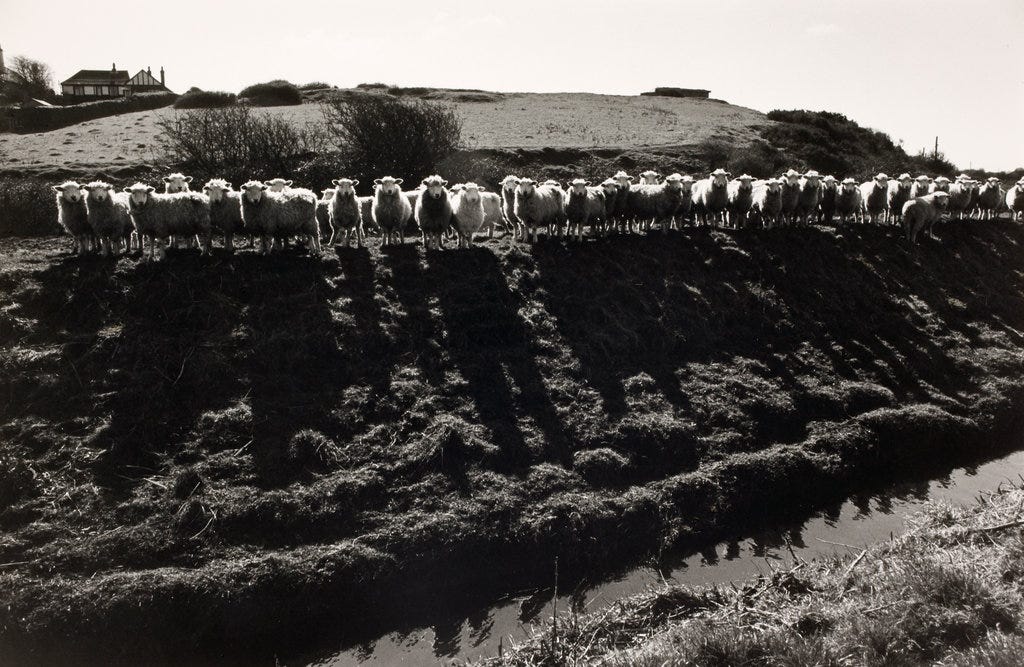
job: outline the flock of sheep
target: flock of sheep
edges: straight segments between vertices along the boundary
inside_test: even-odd
[[[722,168],[699,180],[675,173],[663,178],[653,170],[640,173],[640,182],[621,171],[596,186],[583,179],[574,179],[564,188],[557,182],[507,176],[496,194],[474,183],[452,185],[436,174],[425,179],[416,190],[402,191],[402,178],[376,178],[373,196],[356,196],[357,180],[340,178],[318,198],[312,190],[292,187],[292,180],[248,181],[236,191],[225,179],[211,179],[199,193],[190,190],[191,177],[176,173],[164,178],[164,193],[140,182],[119,191],[99,180],[82,185],[72,180],[55,187],[59,222],[73,238],[76,254],[98,249],[104,256],[135,248],[152,259],[169,243],[201,244],[203,254],[210,251],[214,232],[222,236],[229,251],[234,251],[234,235],[247,235],[251,247],[259,237],[262,254],[293,239],[305,240],[311,253],[321,252],[321,237],[330,245],[339,233],[342,244],[362,246],[366,228],[378,229],[384,246],[404,242],[405,230],[415,223],[428,250],[443,247],[445,237],[457,237],[459,247],[471,246],[475,234],[501,226],[518,240],[536,241],[541,228],[550,236],[582,240],[587,231],[594,236],[650,230],[654,224],[664,231],[684,224],[744,227],[805,226],[812,223],[850,222],[902,225],[908,240],[915,243],[922,230],[931,236],[934,222],[949,216],[989,219],[1005,207],[1014,219],[1024,218],[1024,177],[1005,192],[995,177],[982,183],[963,174],[955,178],[901,175],[893,180],[883,173],[864,183],[790,170],[777,179],[757,180],[745,174],[734,179]]]

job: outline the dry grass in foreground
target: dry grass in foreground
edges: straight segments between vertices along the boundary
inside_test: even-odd
[[[1024,608],[1024,488],[1004,487],[981,497],[975,507],[958,508],[934,502],[912,520],[906,536],[868,548],[857,555],[812,562],[799,561],[795,567],[749,582],[741,588],[693,588],[673,586],[634,597],[591,616],[563,615],[528,642],[482,664],[493,665],[554,665],[567,664],[642,665],[899,665],[936,663],[946,665],[1018,665],[1024,652],[1024,640],[1020,633]]]

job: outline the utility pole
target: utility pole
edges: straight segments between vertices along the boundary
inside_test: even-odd
[[[935,140],[933,155],[933,159],[936,160],[938,159],[938,135],[937,137],[936,135]]]

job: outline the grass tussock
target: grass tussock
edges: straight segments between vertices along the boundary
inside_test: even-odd
[[[71,257],[59,238],[0,240],[0,470],[0,564],[0,648],[28,663],[67,662],[77,656],[177,656],[208,651],[267,656],[324,639],[325,628],[345,628],[347,638],[389,629],[389,617],[426,615],[439,597],[494,596],[546,582],[556,556],[564,583],[680,546],[693,547],[758,521],[819,507],[889,473],[979,457],[1019,429],[1024,353],[1024,229],[1010,224],[973,222],[944,225],[941,242],[908,249],[883,228],[783,230],[756,234],[690,229],[654,238],[626,237],[569,248],[552,241],[525,248],[499,237],[470,250],[426,254],[417,246],[330,250],[319,260],[293,250],[267,257],[170,251],[165,263]],[[940,592],[914,592],[943,601],[948,588],[972,614],[913,635],[921,642],[953,641],[945,633],[955,622],[965,638],[1007,621],[999,594],[953,578]],[[833,620],[819,607],[809,609],[801,627],[829,627]]]
[[[868,548],[859,554],[813,562],[798,561],[792,569],[782,569],[738,587],[693,588],[669,586],[622,601],[600,612],[584,615],[567,613],[539,628],[531,640],[479,665],[525,665],[599,664],[612,666],[703,665],[832,665],[869,664],[1018,665],[1023,644],[1019,632],[1024,616],[1024,596],[1015,576],[1024,565],[1024,489],[1006,487],[965,509],[938,504],[911,520],[914,524],[906,536]]]

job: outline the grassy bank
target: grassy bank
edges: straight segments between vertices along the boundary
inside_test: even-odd
[[[206,653],[254,663],[311,641],[350,641],[409,617],[426,618],[439,596],[490,595],[547,581],[556,556],[565,581],[681,545],[704,543],[737,526],[828,503],[871,480],[929,464],[978,456],[1021,428],[1024,354],[1024,228],[1002,222],[945,224],[941,241],[910,249],[881,228],[723,232],[699,229],[566,247],[552,242],[525,249],[498,238],[474,250],[425,255],[419,246],[330,252],[320,261],[297,253],[263,259],[249,252],[206,260],[183,250],[158,266],[68,257],[59,239],[0,240],[0,511],[0,648],[26,662],[77,659],[137,661]]]
[[[778,665],[921,664],[1009,666],[1019,664],[1024,650],[1024,527],[1024,490],[1008,486],[982,496],[977,505],[965,508],[935,502],[913,518],[907,535],[845,557],[800,563],[737,587],[667,587],[619,602],[601,613],[590,615],[562,615],[528,642],[480,665],[543,665],[588,664],[644,666],[667,665]]]

